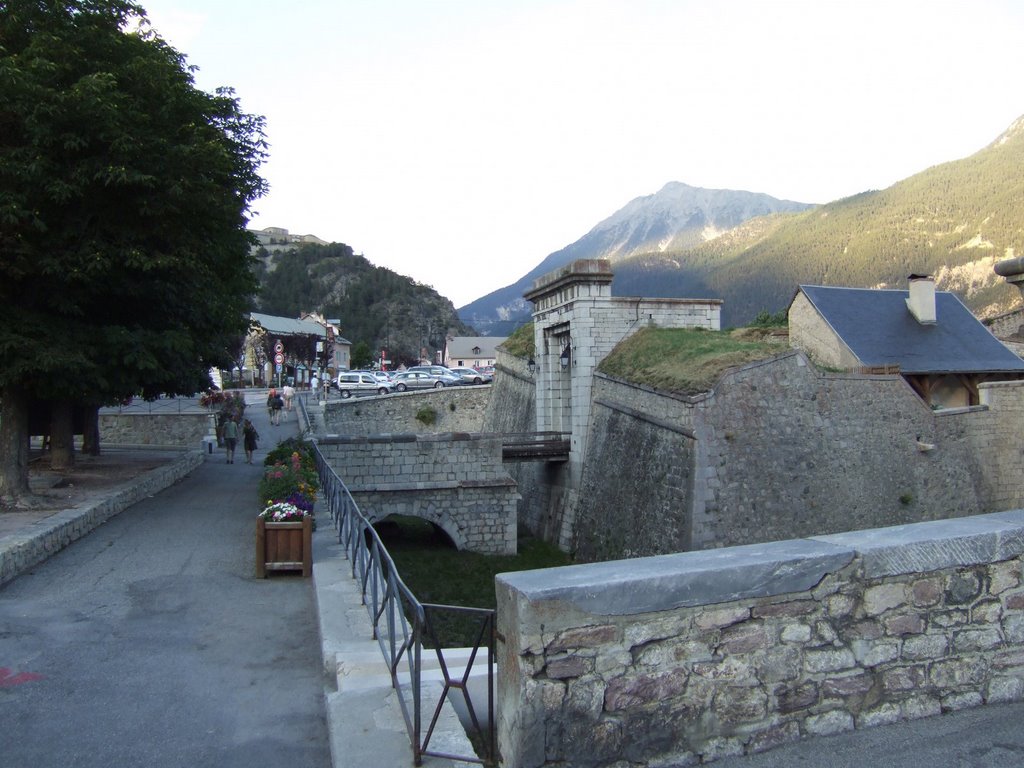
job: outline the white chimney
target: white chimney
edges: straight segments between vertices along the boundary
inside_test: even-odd
[[[911,313],[920,324],[936,324],[935,283],[932,276],[911,274],[909,278],[909,297],[906,303]]]

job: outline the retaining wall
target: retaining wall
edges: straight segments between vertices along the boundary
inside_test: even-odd
[[[190,449],[197,449],[202,446],[205,437],[214,434],[214,415],[209,413],[100,413],[99,418],[100,444],[163,447],[172,446]]]
[[[503,468],[501,437],[451,433],[440,435],[399,434],[358,437],[325,436],[317,441],[325,458],[344,480],[361,511],[372,523],[393,515],[415,516],[432,522],[446,532],[458,548],[490,554],[515,554],[517,541],[516,510],[518,498],[515,482]]]
[[[492,385],[482,385],[436,389],[379,396],[356,397],[345,400],[331,400],[323,406],[323,424],[327,434],[362,435],[389,433],[413,433],[424,434],[450,432],[481,432],[485,412],[491,395]],[[423,408],[434,412],[435,421],[430,424],[416,418]]]
[[[507,768],[600,768],[630,764],[689,766],[729,755],[758,752],[798,739],[907,720],[983,704],[1024,700],[1024,590],[1021,573],[1024,544],[1024,512],[1019,511],[698,552],[500,575],[497,580],[499,746]]]

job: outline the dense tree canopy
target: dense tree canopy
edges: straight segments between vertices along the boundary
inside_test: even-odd
[[[145,27],[143,8],[124,0],[0,0],[0,287],[5,312],[0,320],[0,399],[0,452],[5,453],[0,479],[0,500],[15,497],[24,474],[6,459],[16,440],[24,440],[21,414],[29,397],[54,402],[97,404],[128,396],[189,393],[207,387],[209,366],[229,363],[254,286],[246,222],[249,203],[266,190],[258,171],[266,152],[262,118],[245,114],[229,89],[210,94],[197,89],[185,58]]]

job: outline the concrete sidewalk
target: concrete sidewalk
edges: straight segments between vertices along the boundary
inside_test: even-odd
[[[314,535],[313,587],[324,673],[324,698],[333,765],[337,768],[413,766],[413,754],[402,711],[378,642],[373,638],[371,622],[329,517],[324,514]],[[224,451],[144,451],[107,448],[101,458],[81,457],[77,468],[66,479],[35,472],[34,488],[52,500],[42,509],[0,515],[0,585],[10,582],[140,500],[157,495],[206,462],[224,463]],[[266,391],[247,390],[247,413],[261,434],[261,447],[255,458],[260,464],[267,450],[283,438],[299,436],[308,428],[296,410],[284,415],[280,428],[269,425],[265,409]],[[474,754],[451,706],[447,704],[430,743],[431,750],[457,754]],[[434,768],[446,768],[467,763],[426,756],[422,764]],[[422,728],[426,731],[434,704],[427,704]],[[319,405],[308,408],[312,421],[321,417]],[[425,688],[440,693],[439,683],[424,683]],[[239,447],[235,462],[244,462],[244,453]],[[248,540],[239,546],[252,546]]]

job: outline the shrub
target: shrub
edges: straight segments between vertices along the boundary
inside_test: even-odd
[[[436,410],[428,406],[424,406],[417,411],[415,418],[426,426],[431,426],[436,423],[438,414]]]

